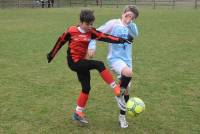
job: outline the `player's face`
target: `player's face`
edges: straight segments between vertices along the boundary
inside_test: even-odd
[[[133,22],[135,18],[135,14],[133,12],[129,11],[123,14],[122,15],[122,19],[123,23],[127,24],[126,25],[132,22],[132,20]]]
[[[86,22],[82,22],[81,25],[80,25],[83,30],[87,31],[92,27],[93,23],[93,22],[88,23]]]

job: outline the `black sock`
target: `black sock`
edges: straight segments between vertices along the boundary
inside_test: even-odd
[[[127,103],[129,99],[129,95],[124,95],[125,102]]]
[[[120,110],[120,114],[123,115],[127,114],[126,113],[126,111]]]
[[[133,77],[128,77],[121,75],[123,76],[119,79],[121,80],[120,87],[123,88],[127,89],[128,85],[130,82],[132,78]]]

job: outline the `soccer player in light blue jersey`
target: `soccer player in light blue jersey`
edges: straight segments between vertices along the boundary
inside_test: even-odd
[[[120,80],[120,85],[122,94],[118,97],[115,97],[119,108],[120,108],[119,121],[121,129],[122,128],[126,128],[128,127],[128,123],[125,116],[126,112],[126,102],[127,102],[129,98],[129,94],[128,89],[130,87],[130,83],[132,76],[133,72],[132,71],[132,49],[133,43],[131,44],[127,44],[129,43],[122,44],[110,43],[109,46],[109,51],[107,57],[108,63],[111,69],[112,70],[117,73],[118,77]],[[134,6],[133,5],[129,5],[125,7],[125,8],[120,19],[114,19],[110,20],[103,25],[98,28],[99,31],[119,37],[121,37],[127,39],[132,42],[134,41],[132,40],[138,36],[138,30],[137,26],[134,22],[134,20],[138,17],[139,13],[138,9]],[[92,58],[95,54],[96,48],[96,41],[91,39],[88,50],[88,56]]]

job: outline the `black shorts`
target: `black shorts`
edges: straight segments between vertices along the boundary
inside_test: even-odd
[[[90,70],[95,69],[99,71],[100,72],[104,71],[105,70],[105,66],[104,66],[103,62],[94,60],[88,60],[84,59],[77,61],[79,62],[74,62],[71,57],[69,57],[67,58],[68,62],[68,66],[69,66],[71,70],[75,71],[77,74],[78,80],[80,81],[82,89],[82,93],[83,92],[87,94],[89,94],[91,88],[90,81],[91,77],[90,76]]]
[[[70,69],[76,72],[78,77],[79,81],[83,81],[88,80],[90,81],[90,70],[96,69],[97,70],[100,72],[101,72],[106,69],[105,68],[103,61],[102,63],[102,61],[92,60],[83,59],[78,61],[79,62],[74,62],[70,56],[67,57],[68,63],[68,67],[69,65]]]

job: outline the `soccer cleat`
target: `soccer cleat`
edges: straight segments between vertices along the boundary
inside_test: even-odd
[[[119,85],[116,85],[113,90],[115,95],[116,96],[120,96],[120,94],[121,90]]]
[[[123,115],[119,114],[119,124],[121,128],[127,128],[128,126],[128,121],[127,123],[125,115]]]
[[[85,117],[84,113],[83,112],[79,112],[77,111],[75,112],[74,112],[72,117],[73,119],[74,120],[79,121],[79,122],[84,124],[88,124],[88,122],[86,118]]]

